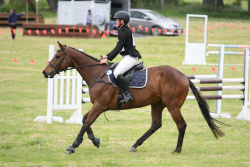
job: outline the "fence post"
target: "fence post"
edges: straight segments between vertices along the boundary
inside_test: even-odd
[[[243,103],[242,110],[236,118],[237,119],[242,120],[246,120],[250,121],[250,111],[248,107],[249,105],[250,107],[250,96],[249,87],[248,79],[249,69],[249,49],[244,49],[244,81],[245,79],[244,86],[245,84],[244,97],[245,97]],[[248,93],[249,93],[249,97],[248,98]]]
[[[52,110],[53,105],[52,107],[53,103],[53,78],[48,78],[48,87],[47,102],[47,123],[50,124],[52,123],[53,109]],[[55,47],[54,45],[50,45],[49,48],[49,61],[53,58]]]
[[[219,79],[223,79],[223,75],[224,59],[224,45],[222,45],[220,46],[219,55],[219,60],[218,73],[218,77]],[[221,113],[221,106],[222,100],[220,99],[218,100],[216,100],[216,112],[214,113],[210,113],[211,116],[215,118],[220,117],[224,118],[228,118],[230,119],[231,117],[229,113]],[[222,91],[217,91],[217,95],[222,95]],[[217,86],[222,86],[222,83],[218,83]]]

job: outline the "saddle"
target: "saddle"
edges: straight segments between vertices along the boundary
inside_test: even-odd
[[[146,86],[147,80],[147,68],[143,66],[143,61],[139,63],[131,68],[130,70],[123,74],[124,78],[129,82],[129,88],[144,88]],[[112,85],[116,87],[120,87],[120,86],[116,78],[114,77],[113,72],[117,66],[118,64],[117,62],[110,67],[110,72],[109,70],[107,74],[109,79],[109,80],[112,84]]]
[[[132,67],[130,70],[123,74],[124,78],[129,82],[129,88],[143,88],[146,86],[147,82],[147,71],[148,69],[143,66],[143,61],[138,64]],[[119,64],[117,63],[116,63],[112,65],[110,69],[107,73],[109,80],[112,84],[112,85],[116,87],[120,87],[120,86],[116,78],[114,77],[113,72],[117,66]],[[120,89],[118,94],[117,101],[116,110],[120,110],[121,108],[121,104],[120,102],[124,97],[122,93],[122,90]]]

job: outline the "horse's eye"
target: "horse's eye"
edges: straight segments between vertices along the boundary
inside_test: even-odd
[[[56,55],[56,58],[60,58],[60,56],[58,55]]]

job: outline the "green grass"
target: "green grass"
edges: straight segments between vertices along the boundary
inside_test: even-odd
[[[218,140],[215,139],[201,114],[195,101],[186,101],[182,109],[183,116],[188,124],[184,141],[183,149],[181,154],[172,154],[176,146],[178,132],[176,126],[166,109],[163,114],[163,127],[138,148],[136,154],[127,152],[137,139],[147,131],[151,123],[150,107],[116,112],[111,111],[106,113],[109,123],[102,114],[92,126],[96,136],[101,138],[101,147],[97,150],[85,136],[83,142],[73,155],[63,153],[66,149],[75,139],[82,125],[61,124],[54,122],[50,124],[33,122],[38,115],[46,115],[47,101],[47,79],[43,78],[42,71],[47,64],[49,44],[57,45],[56,41],[77,48],[82,48],[87,53],[97,58],[108,53],[115,45],[117,38],[83,39],[21,36],[18,29],[16,40],[12,41],[6,28],[0,28],[4,32],[0,37],[1,44],[0,49],[0,116],[0,166],[182,166],[208,166],[230,166],[250,166],[250,147],[249,143],[250,131],[249,121],[235,120],[241,109],[242,102],[238,100],[223,100],[222,105],[222,112],[231,114],[232,119],[218,119],[232,126],[230,127],[221,127],[226,136]],[[167,64],[175,67],[187,75],[193,75],[192,67],[196,67],[195,74],[217,74],[217,65],[212,65],[201,66],[183,65],[185,46],[185,35],[173,37],[160,37],[136,38],[135,41],[146,65],[153,66]],[[249,40],[250,32],[246,29],[250,24],[244,20],[225,20],[221,19],[209,21],[209,26],[219,25],[223,21],[223,26],[208,32],[208,43],[218,43],[250,45]],[[243,74],[243,56],[229,56],[225,58],[225,64],[237,64],[234,71],[229,66],[225,66],[224,71],[225,78],[240,78]],[[193,31],[191,40],[199,40],[202,36],[202,20],[194,20],[190,26],[194,29],[199,28],[199,32]],[[62,116],[66,121],[74,111],[61,110],[53,112],[55,116]],[[217,63],[218,55],[212,55],[206,58],[207,63]],[[91,104],[83,104],[83,115],[91,108]],[[185,28],[185,17],[175,17]],[[215,112],[215,101],[209,101],[211,110]],[[216,67],[216,73],[212,72],[211,67]],[[233,29],[232,25],[237,25],[237,30]],[[35,60],[35,64],[30,63],[30,59]],[[118,56],[115,60],[119,61],[122,57]],[[231,24],[230,28],[226,28],[226,24]],[[18,63],[14,63],[12,59],[17,59]],[[240,30],[239,26],[243,26],[244,30]]]

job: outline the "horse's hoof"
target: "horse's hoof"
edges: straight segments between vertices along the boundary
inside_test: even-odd
[[[68,154],[75,153],[75,148],[74,148],[71,146],[69,146],[65,152],[66,153]]]
[[[128,151],[131,152],[136,152],[137,150],[138,149],[134,147],[130,147],[132,148]]]
[[[175,150],[173,153],[174,154],[180,154],[180,151]]]
[[[98,149],[100,146],[100,139],[99,138],[95,138],[92,142]]]

